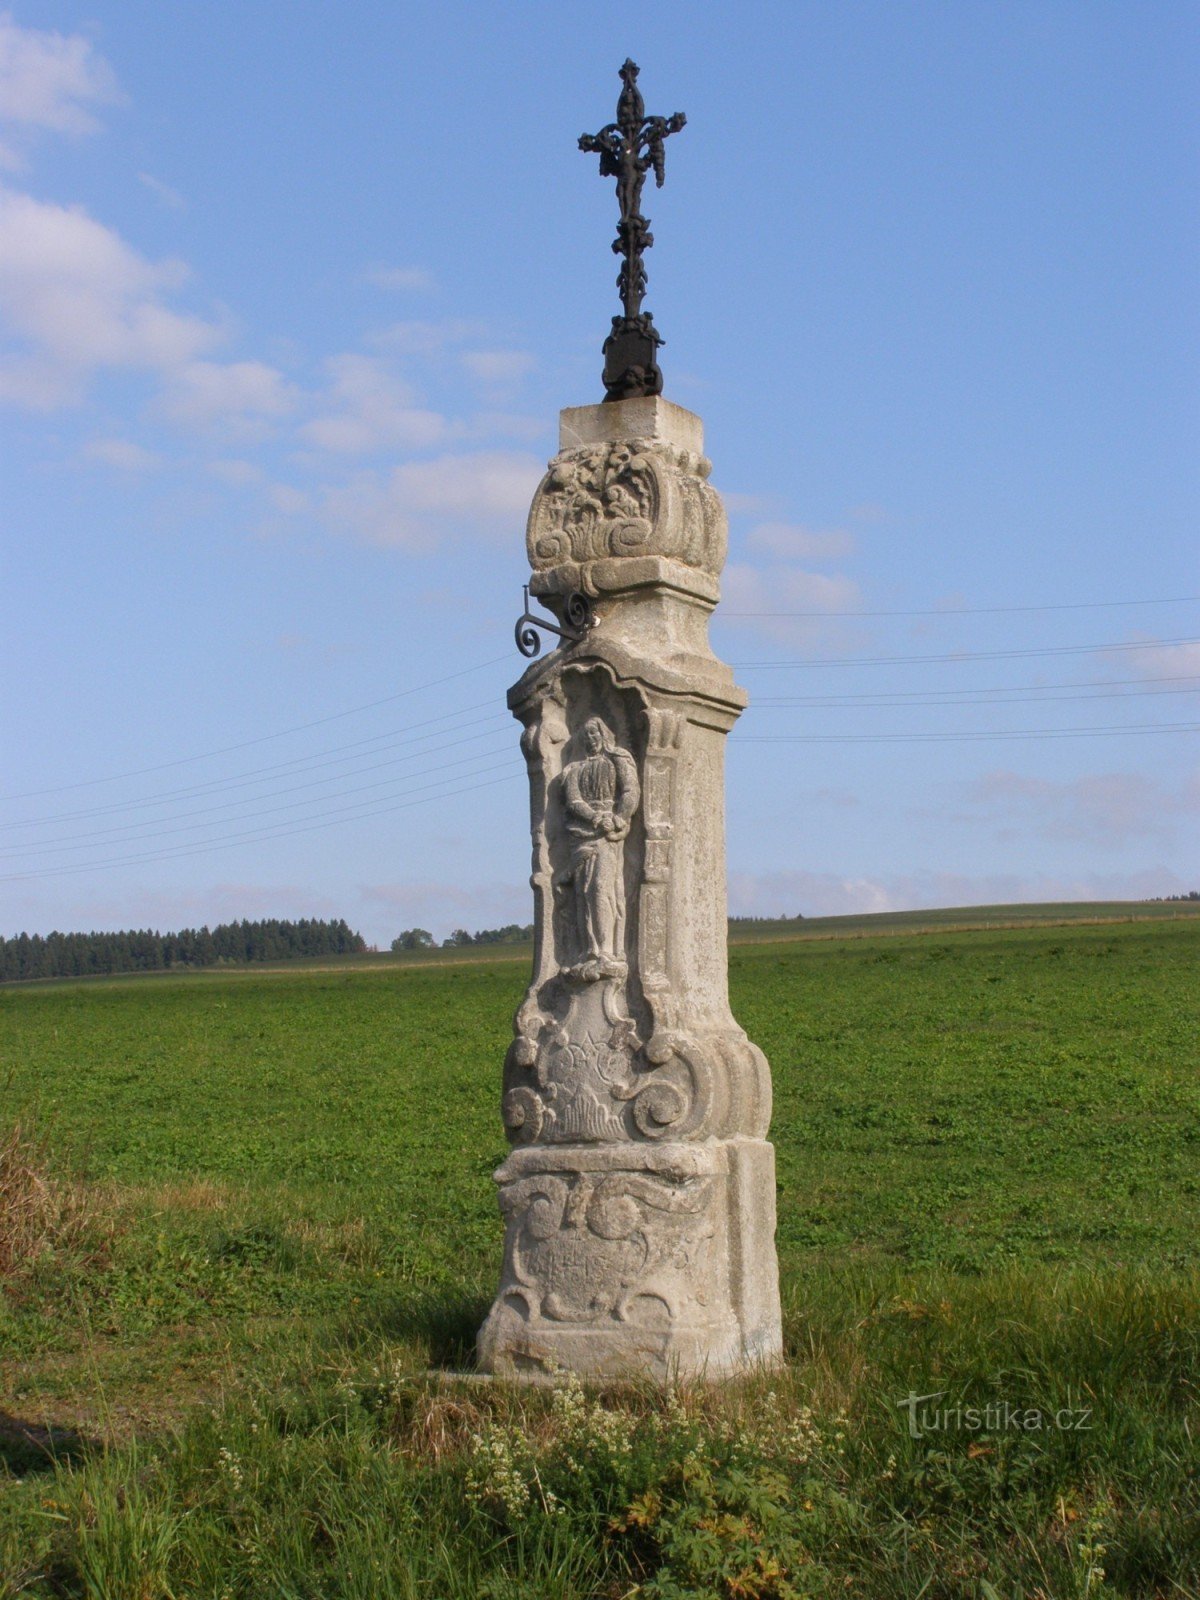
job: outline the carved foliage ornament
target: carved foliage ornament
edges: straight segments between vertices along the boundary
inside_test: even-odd
[[[586,569],[580,585],[587,591],[586,568],[592,563],[613,558],[663,556],[718,576],[727,551],[727,521],[720,498],[706,481],[712,464],[699,454],[648,440],[602,444],[561,454],[554,459],[533,500],[527,528],[527,552],[535,573],[569,565]]]

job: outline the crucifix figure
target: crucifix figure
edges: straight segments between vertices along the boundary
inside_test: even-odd
[[[669,117],[647,116],[637,82],[639,67],[628,58],[620,69],[623,86],[617,105],[617,120],[593,135],[580,136],[579,149],[600,156],[600,176],[615,178],[620,215],[613,251],[624,258],[616,283],[623,302],[623,315],[613,317],[612,330],[604,344],[606,401],[661,394],[663,382],[656,358],[657,347],[663,342],[653,324],[651,313],[641,310],[648,279],[642,253],[654,243],[647,218],[641,214],[641,195],[647,171],[653,170],[658,188],[663,185],[665,172],[664,139],[685,127],[686,115],[678,112]]]

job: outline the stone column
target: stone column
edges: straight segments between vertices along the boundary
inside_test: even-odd
[[[531,665],[507,697],[519,721],[530,780],[535,939],[533,980],[517,1013],[504,1071],[502,1114],[513,1149],[496,1175],[507,1236],[500,1290],[477,1341],[483,1371],[538,1380],[566,1370],[585,1376],[718,1377],[781,1358],[773,1148],[766,1140],[771,1100],[768,1062],[733,1019],[728,1000],[723,758],[725,738],[747,700],[707,641],[727,546],[727,517],[709,478],[700,418],[658,396],[567,409],[560,414],[560,449],[532,502],[527,537],[532,592],[562,619],[568,594],[581,591],[593,603],[594,627]]]

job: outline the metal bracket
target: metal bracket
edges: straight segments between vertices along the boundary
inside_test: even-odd
[[[589,599],[582,592],[574,591],[567,595],[563,607],[563,620],[570,626],[562,627],[544,617],[532,614],[529,609],[529,589],[527,584],[523,589],[525,610],[515,625],[515,639],[518,650],[526,657],[536,657],[543,646],[538,630],[550,631],[571,644],[579,642],[597,621]]]

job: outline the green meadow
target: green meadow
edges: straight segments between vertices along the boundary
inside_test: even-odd
[[[787,1368],[711,1389],[530,1392],[470,1379],[471,1342],[495,1289],[502,1233],[490,1175],[505,1153],[497,1106],[501,1064],[529,962],[524,950],[25,985],[0,990],[0,1594],[123,1600],[323,1600],[394,1595],[442,1600],[792,1600],[799,1595],[999,1600],[1200,1595],[1200,1272],[1200,916],[1181,906],[1125,908],[995,908],[952,916],[788,924],[784,939],[758,924],[730,948],[734,1013],[772,1060]]]

